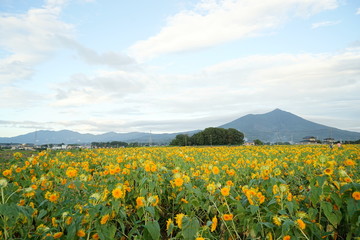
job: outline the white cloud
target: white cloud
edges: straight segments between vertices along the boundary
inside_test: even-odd
[[[61,38],[61,41],[63,45],[69,48],[76,50],[81,59],[82,59],[89,64],[98,65],[106,65],[111,67],[116,68],[122,67],[134,64],[135,60],[126,55],[122,53],[118,53],[111,51],[100,54],[93,50],[89,48],[84,47],[84,46],[72,39],[68,38]]]
[[[44,100],[44,96],[42,96],[36,93],[32,90],[28,90],[17,87],[11,86],[6,86],[1,88],[0,89],[0,107],[3,109],[7,108],[10,109],[10,108],[25,109],[39,104]]]
[[[120,71],[99,71],[92,77],[82,74],[73,75],[70,81],[58,84],[55,88],[57,92],[55,96],[56,100],[52,105],[54,106],[69,107],[75,107],[83,105],[90,105],[107,102],[115,102],[120,99],[121,99],[130,94],[141,92],[147,85],[148,77],[147,75],[140,73]]]
[[[360,13],[360,8],[358,8],[356,14],[359,15]]]
[[[66,3],[69,1],[67,0],[45,0],[45,7],[48,8],[61,7]]]
[[[151,58],[163,54],[178,52],[207,47],[226,42],[251,36],[266,34],[267,31],[272,30],[278,27],[288,19],[294,16],[305,17],[312,15],[325,10],[336,8],[338,4],[336,0],[275,0],[263,2],[248,0],[220,0],[216,1],[212,0],[204,0],[196,6],[194,10],[182,11],[173,16],[169,17],[166,26],[157,34],[145,40],[136,43],[130,47],[129,52],[139,59]]]
[[[312,24],[312,29],[315,29],[321,27],[333,26],[341,23],[341,21],[323,21],[321,22],[317,22]]]
[[[0,41],[0,47],[4,49],[8,54],[5,58],[0,59],[0,74],[1,83],[6,83],[30,77],[33,71],[34,66],[49,57],[59,46],[58,37],[67,37],[72,36],[73,26],[63,22],[58,19],[61,9],[60,7],[63,1],[48,1],[43,8],[31,9],[24,14],[0,14],[0,30],[1,34]]]
[[[255,88],[265,89],[277,96],[276,88],[287,89],[286,91],[281,91],[280,99],[282,95],[294,95],[295,94],[300,96],[306,93],[310,95],[322,94],[327,98],[334,98],[332,94],[344,88],[354,93],[359,84],[359,77],[360,71],[358,67],[360,64],[360,48],[355,48],[336,54],[301,54],[297,55],[287,54],[271,55],[267,56],[261,55],[252,56],[234,60],[215,65],[208,68],[204,69],[204,73],[215,78],[214,82],[220,78],[229,79],[229,85],[240,87],[246,85]],[[222,83],[227,84],[226,80]]]

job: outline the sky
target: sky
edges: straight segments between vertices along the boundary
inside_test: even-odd
[[[0,137],[10,137],[40,130],[73,130],[81,133],[132,132],[172,133],[219,126],[248,114],[262,114],[278,108],[314,122],[341,129],[360,132],[360,1],[354,0],[154,0],[0,0]]]

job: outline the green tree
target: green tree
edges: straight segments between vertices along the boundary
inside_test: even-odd
[[[190,145],[190,137],[186,134],[179,134],[177,135],[176,135],[175,139],[173,139],[170,143],[170,145],[175,146],[185,146]]]
[[[235,129],[231,128],[229,129],[219,128],[209,127],[211,128],[207,128],[202,131],[195,134],[191,137],[191,143],[194,145],[236,145],[243,144],[244,140],[244,134]]]
[[[255,139],[254,142],[255,145],[263,145],[264,144],[261,140],[257,139]]]
[[[228,130],[227,128],[227,144],[232,145],[240,145],[244,143],[244,134],[241,132],[233,128],[229,128]]]

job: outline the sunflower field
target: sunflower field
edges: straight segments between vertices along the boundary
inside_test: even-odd
[[[288,146],[188,147],[155,147],[53,151],[49,150],[37,153],[30,157],[14,152],[12,159],[0,160],[0,239],[195,239],[278,239],[282,240],[297,239],[360,239],[360,172],[359,168],[360,152],[360,145],[347,145],[331,149],[325,145],[296,145]]]

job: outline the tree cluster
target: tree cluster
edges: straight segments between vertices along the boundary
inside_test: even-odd
[[[255,139],[254,142],[255,145],[264,145],[264,144],[261,140],[257,139]]]
[[[171,141],[170,145],[176,146],[205,145],[240,145],[244,143],[244,134],[241,132],[233,128],[226,129],[222,128],[216,128],[210,127],[191,136],[189,136],[186,134],[179,134]]]
[[[128,146],[128,143],[120,141],[113,141],[109,142],[92,142],[91,145],[92,147],[97,148],[113,148],[124,147]]]
[[[343,143],[348,144],[360,144],[360,139],[358,140],[352,141],[348,140],[343,142]],[[339,143],[339,141],[338,141],[334,143]]]

